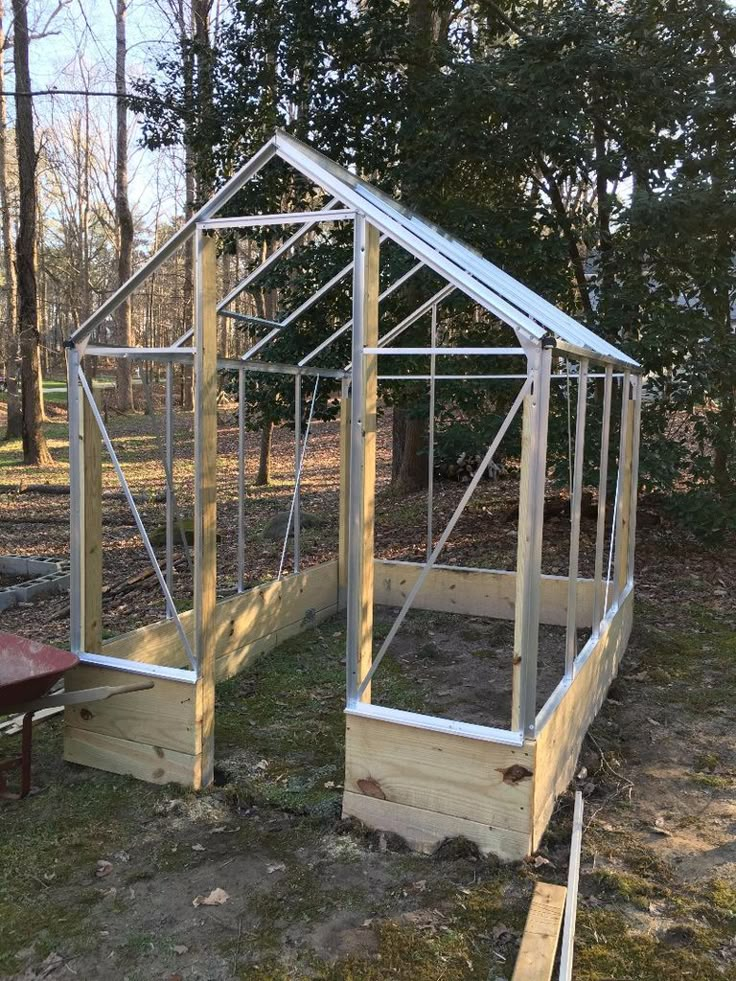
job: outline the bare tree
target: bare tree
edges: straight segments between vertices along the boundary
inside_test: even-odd
[[[130,278],[132,271],[132,257],[134,230],[133,220],[128,197],[128,129],[126,95],[126,22],[127,0],[116,0],[116,60],[115,83],[117,97],[116,102],[116,189],[115,198],[118,233],[118,281],[121,286]],[[133,409],[133,395],[131,365],[127,359],[117,359],[117,403],[119,411],[128,412]],[[123,346],[132,346],[133,341],[132,332],[131,303],[127,300],[120,305],[117,313],[118,329],[118,343]]]
[[[23,423],[22,428],[23,455],[26,465],[46,465],[53,462],[47,446],[42,424],[36,277],[36,174],[37,156],[35,146],[29,63],[29,35],[27,11],[27,0],[12,0],[14,20],[14,62],[16,78],[16,139],[19,179],[19,215],[16,254],[18,293],[18,333],[20,345]]]
[[[2,223],[2,236],[6,299],[6,319],[4,335],[4,350],[8,396],[6,438],[11,439],[21,438],[22,432],[22,417],[20,401],[18,394],[17,362],[16,309],[16,278],[11,227],[11,214],[7,166],[7,110],[5,94],[4,62],[3,55],[6,45],[6,39],[4,27],[4,2],[0,0],[0,208]]]

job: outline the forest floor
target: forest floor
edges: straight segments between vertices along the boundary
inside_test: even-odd
[[[398,841],[339,820],[343,761],[344,619],[339,616],[281,646],[217,690],[217,786],[199,795],[61,763],[61,728],[58,716],[35,727],[34,796],[0,806],[0,977],[21,979],[285,979],[445,981],[510,979],[535,879],[565,881],[571,829],[571,795],[561,797],[537,857],[509,866],[462,849],[421,857],[405,852]],[[622,669],[583,747],[576,783],[587,799],[574,977],[583,981],[736,980],[736,736],[733,725],[736,688],[736,548],[730,543],[708,552],[645,506],[638,535],[635,627]],[[375,677],[376,700],[481,721],[483,685],[494,697],[507,683],[501,668],[509,642],[507,625],[474,617],[461,628],[447,615],[417,612],[409,616],[395,652]],[[47,431],[56,464],[41,473],[22,468],[18,444],[0,443],[0,553],[68,555],[68,497],[17,492],[27,483],[68,483],[64,398],[50,404]],[[105,630],[110,635],[161,617],[162,600],[153,580],[133,581],[148,565],[124,502],[107,496],[103,507],[105,544]],[[445,561],[512,569],[515,559],[515,480],[483,483],[449,543]],[[337,426],[329,422],[314,425],[306,468],[303,507],[320,525],[303,533],[305,566],[335,555],[337,517]],[[272,485],[248,494],[248,584],[271,578],[278,569],[282,541],[263,537],[267,522],[288,510],[293,469],[292,433],[276,431]],[[164,517],[153,495],[162,485],[160,424],[141,415],[122,419],[109,415],[115,445],[150,530]],[[389,485],[390,431],[380,426],[377,553],[386,558],[421,558],[426,495],[394,496]],[[234,418],[226,407],[220,415],[219,590],[232,589],[235,573]],[[0,628],[64,646],[68,637],[68,599],[56,597],[0,613]],[[176,491],[182,513],[191,507],[191,427],[185,416],[177,433]],[[552,516],[545,527],[544,572],[566,571],[566,518]],[[438,483],[434,527],[441,529],[463,491],[459,484]],[[188,606],[192,582],[180,553],[176,581],[177,604]],[[582,574],[590,573],[595,524],[583,523]],[[217,888],[228,894],[222,905],[193,905]],[[257,435],[248,436],[249,484],[254,472]],[[377,636],[390,626],[389,611],[379,610]],[[3,737],[0,756],[14,751],[18,737]],[[115,474],[105,470],[105,488],[115,490]]]

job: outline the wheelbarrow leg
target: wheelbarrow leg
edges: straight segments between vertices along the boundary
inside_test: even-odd
[[[29,712],[24,715],[22,726],[21,771],[21,785],[20,798],[22,799],[30,793],[31,787],[32,732],[33,712]]]
[[[24,714],[21,733],[21,752],[19,756],[0,761],[0,800],[18,800],[28,796],[31,790],[32,731],[33,711]],[[4,773],[17,768],[21,769],[20,794],[8,791],[8,784]]]

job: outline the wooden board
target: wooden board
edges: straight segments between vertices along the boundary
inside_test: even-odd
[[[66,761],[121,774],[127,774],[147,782],[161,784],[173,782],[189,786],[196,785],[201,779],[201,758],[192,755],[85,730],[69,727],[65,728],[64,757]]]
[[[196,720],[196,705],[195,686],[188,683],[156,678],[153,689],[119,695],[103,701],[65,707],[65,726],[195,755],[197,749],[195,736]],[[82,665],[65,674],[65,689],[71,691],[96,687],[120,685],[142,680],[139,676],[115,670]]]
[[[87,397],[80,391],[83,439],[82,444],[83,466],[83,563],[83,598],[82,644],[85,651],[100,652],[102,643],[102,453],[101,436]]]
[[[338,602],[340,609],[344,609],[347,601],[347,579],[349,523],[350,449],[351,400],[347,392],[347,384],[344,382],[340,405],[340,427],[339,431],[340,447],[339,531],[338,566],[338,583],[339,589]]]
[[[398,834],[405,839],[411,848],[425,854],[431,853],[439,843],[448,838],[463,836],[476,843],[483,854],[493,853],[505,861],[519,861],[528,854],[529,839],[527,835],[499,828],[492,828],[477,822],[346,791],[343,797],[343,817],[355,817],[370,827]]]
[[[369,718],[347,717],[345,790],[356,795],[382,795],[388,801],[479,823],[491,830],[495,828],[515,831],[528,839],[531,832],[533,753],[526,749]]]
[[[292,623],[283,626],[259,639],[240,648],[218,655],[216,662],[216,678],[218,682],[226,680],[238,674],[248,666],[258,657],[274,649],[287,640],[322,622],[337,613],[337,603],[318,611],[311,612],[307,620],[303,618]]]
[[[238,595],[219,601],[215,609],[214,643],[217,657],[237,651],[285,626],[303,622],[303,629],[308,629],[320,612],[335,605],[337,597],[337,562],[333,560],[271,583],[256,587]],[[163,666],[180,667],[186,665],[175,624],[163,620],[115,638],[104,645],[104,654]],[[179,615],[189,639],[193,637],[193,612],[187,611]]]
[[[541,882],[536,882],[523,936],[511,981],[551,981],[559,938],[567,889],[564,886]]]
[[[515,615],[516,585],[516,572],[510,571],[467,569],[460,567],[435,566],[430,572],[414,602],[414,608],[513,620]],[[380,560],[375,560],[375,604],[400,607],[424,567],[419,563]],[[564,576],[543,575],[541,579],[541,623],[566,626],[568,578]],[[593,601],[593,581],[586,579],[578,579],[577,604],[577,621],[580,628],[590,627]]]
[[[574,774],[579,751],[588,728],[599,711],[612,681],[616,674],[630,634],[633,615],[633,591],[629,591],[619,610],[603,630],[592,651],[557,707],[536,736],[536,771],[533,794],[534,805],[533,849],[537,848],[551,815],[556,797],[565,790]]]
[[[218,386],[217,363],[217,300],[216,239],[198,231],[195,237],[197,251],[196,262],[194,357],[195,382],[194,419],[194,543],[193,612],[194,623],[193,652],[200,675],[196,685],[196,754],[202,757],[200,776],[202,786],[210,785],[214,776],[214,730],[217,580],[217,406]]]

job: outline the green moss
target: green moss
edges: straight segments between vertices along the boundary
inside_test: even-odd
[[[635,979],[639,981],[680,981],[684,978],[694,981],[719,981],[736,978],[736,973],[731,969],[721,970],[710,953],[722,940],[706,930],[694,930],[681,946],[672,940],[674,930],[659,937],[634,933],[623,915],[612,911],[592,910],[583,907],[578,911],[575,962],[575,976],[578,981],[600,981],[604,979]]]
[[[713,789],[730,789],[733,782],[731,778],[711,773],[696,773],[691,776],[692,781],[703,786]]]
[[[593,874],[594,879],[602,890],[607,893],[615,893],[623,899],[641,908],[647,908],[651,899],[660,894],[660,890],[653,884],[641,876],[625,871],[609,868],[596,870]]]
[[[711,753],[704,753],[697,757],[695,761],[694,768],[699,771],[703,771],[714,772],[720,763],[720,758],[717,754]]]

